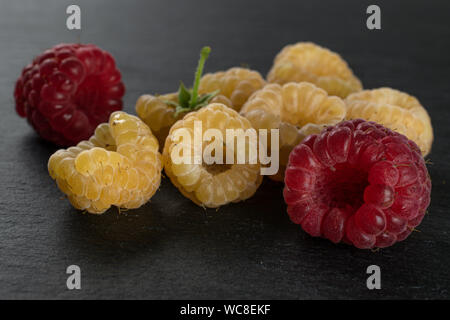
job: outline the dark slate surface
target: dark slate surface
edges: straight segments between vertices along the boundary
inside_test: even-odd
[[[450,72],[450,1],[376,1],[382,8],[382,31],[368,31],[365,26],[365,10],[369,1],[117,1],[0,1],[0,103],[2,107],[0,146],[0,298],[268,298],[308,299],[313,298],[449,298],[450,274],[449,156],[450,112],[449,76]],[[282,186],[266,180],[255,196],[246,202],[206,211],[187,200],[166,179],[151,203],[135,211],[119,215],[114,208],[101,216],[83,215],[72,208],[57,189],[47,173],[47,159],[55,148],[39,139],[25,121],[15,114],[12,95],[14,83],[21,69],[35,54],[59,42],[78,41],[93,42],[113,53],[122,72],[127,89],[125,111],[134,112],[134,102],[141,93],[175,91],[180,79],[190,84],[200,47],[208,43],[213,50],[207,65],[207,72],[245,64],[266,74],[276,53],[286,44],[302,40],[314,41],[342,54],[367,88],[390,86],[415,94],[429,110],[435,130],[435,140],[429,168],[433,181],[432,204],[420,228],[407,241],[377,252],[363,251],[308,236],[288,219],[282,197]],[[65,7],[73,2],[82,5],[82,33],[65,30]],[[80,265],[82,272],[82,291],[67,291],[65,268],[71,264]],[[369,291],[366,287],[366,267],[372,264],[380,265],[382,272],[382,291]]]

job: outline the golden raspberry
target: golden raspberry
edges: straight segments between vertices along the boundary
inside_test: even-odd
[[[362,90],[362,85],[359,79],[353,73],[346,62],[336,53],[315,44],[308,42],[301,42],[294,44],[285,46],[277,55],[267,77],[269,82],[283,84],[289,82],[300,82],[305,81],[313,83],[317,86],[322,88],[331,95],[335,95],[344,98],[351,93]]]
[[[262,180],[259,163],[251,164],[247,161],[243,164],[221,164],[207,164],[202,159],[201,164],[194,164],[194,160],[187,163],[177,161],[173,158],[177,156],[175,147],[181,144],[186,145],[187,149],[191,150],[191,155],[195,155],[194,150],[193,136],[191,141],[186,141],[182,138],[180,142],[176,137],[177,130],[183,128],[193,134],[196,120],[201,122],[203,134],[207,129],[216,129],[221,132],[223,139],[226,139],[226,129],[241,129],[246,130],[252,128],[250,122],[235,111],[219,103],[212,103],[198,111],[187,114],[183,119],[176,122],[171,128],[164,147],[163,158],[165,172],[175,186],[179,189],[182,194],[197,204],[202,206],[214,208],[232,202],[242,201],[252,196],[256,191]],[[203,141],[201,145],[201,155],[210,144]],[[224,147],[223,155],[226,156],[226,141],[219,141]],[[236,156],[237,147],[235,150],[234,156]]]
[[[139,97],[136,104],[136,113],[150,128],[158,140],[161,150],[164,145],[165,140],[171,127],[176,121],[181,119],[188,112],[181,112],[175,115],[176,109],[174,105],[167,103],[169,100],[177,104],[179,103],[178,98],[178,93],[170,93],[163,95],[156,96],[147,94]],[[222,103],[229,107],[233,107],[231,101],[223,95],[215,95],[210,101],[210,103]]]
[[[380,89],[366,90],[352,94],[345,100],[347,107],[347,119],[362,118],[370,121],[374,121],[384,126],[400,133],[412,140],[419,146],[423,156],[427,155],[430,152],[433,140],[433,130],[430,118],[426,110],[415,97],[394,89],[388,88],[378,88]]]
[[[336,124],[344,119],[346,112],[346,108],[344,102],[339,97],[333,96],[328,96],[327,92],[311,83],[305,82],[296,83],[292,82],[283,85],[275,84],[270,84],[254,94],[250,98],[241,110],[241,114],[248,118],[255,129],[279,129],[279,158],[280,168],[277,175],[270,176],[273,180],[282,181],[284,176],[284,172],[291,150],[307,136],[311,134],[319,133],[325,126]],[[270,137],[267,144],[270,151],[271,146]]]
[[[229,70],[206,74],[200,79],[199,93],[207,93],[217,91],[222,95],[223,95],[231,100],[232,106],[235,110],[239,111],[243,105],[254,92],[262,88],[266,84],[265,81],[259,72],[243,68],[236,67],[228,69]]]
[[[160,184],[162,165],[161,156],[158,150],[158,143],[148,127],[138,118],[123,112],[114,112],[110,117],[109,123],[100,124],[91,138],[87,141],[81,141],[77,146],[59,150],[50,157],[48,164],[49,174],[56,182],[61,191],[65,193],[75,208],[93,213],[103,213],[112,205],[124,208],[136,208],[142,206],[153,196]]]

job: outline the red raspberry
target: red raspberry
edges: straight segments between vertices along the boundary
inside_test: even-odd
[[[37,56],[29,65],[24,68],[21,75],[17,81],[14,93],[17,113],[22,117],[26,117],[39,135],[45,139],[62,146],[74,145],[82,140],[88,139],[93,133],[97,125],[108,120],[110,113],[122,109],[122,100],[125,90],[119,71],[116,67],[114,58],[107,52],[91,44],[59,44]]]
[[[431,182],[419,148],[413,141],[376,123],[359,119],[343,122],[328,128],[317,135],[310,135],[291,152],[285,175],[284,199],[288,206],[288,214],[293,222],[301,225],[306,232],[313,236],[322,236],[336,243],[342,241],[363,249],[392,246],[395,242],[404,240],[421,221],[430,202]]]

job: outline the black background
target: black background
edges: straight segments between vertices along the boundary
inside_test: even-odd
[[[449,78],[450,74],[450,1],[375,1],[382,11],[382,30],[370,31],[366,28],[366,7],[374,1],[224,1],[0,1],[0,162],[0,298],[139,298],[160,299],[173,298],[296,299],[327,298],[449,298],[450,276],[449,156],[450,112]],[[140,94],[173,92],[181,81],[191,83],[200,48],[210,44],[212,52],[206,66],[208,72],[245,64],[265,75],[271,66],[273,57],[284,45],[299,41],[312,41],[338,52],[347,60],[366,88],[389,86],[416,95],[429,112],[433,122],[435,137],[429,170],[433,181],[432,204],[422,224],[406,241],[376,252],[359,250],[345,245],[335,245],[325,240],[310,237],[288,219],[282,197],[282,185],[266,180],[253,198],[245,202],[206,211],[184,198],[165,178],[159,192],[142,208],[121,215],[113,208],[102,216],[82,215],[69,205],[48,175],[46,166],[48,158],[56,148],[38,138],[26,122],[15,114],[12,95],[14,83],[22,68],[38,53],[59,42],[79,42],[96,43],[114,55],[126,85],[125,110],[134,113],[134,103]],[[74,2],[82,8],[82,31],[68,31],[65,26],[66,7]],[[70,291],[66,288],[66,267],[72,264],[80,265],[82,274],[82,289]],[[380,265],[382,274],[382,291],[366,289],[366,268],[372,264]]]

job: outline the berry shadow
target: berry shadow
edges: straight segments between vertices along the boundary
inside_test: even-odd
[[[66,199],[68,209],[62,213],[65,217],[61,226],[62,239],[69,245],[81,245],[78,249],[86,249],[92,251],[103,250],[124,250],[130,252],[137,251],[157,245],[166,230],[160,223],[160,215],[150,202],[140,208],[132,210],[125,210],[112,207],[101,215],[91,214],[77,210],[71,206]],[[82,247],[88,244],[88,247]]]
[[[101,215],[85,214],[71,207],[66,198],[66,210],[62,212],[58,226],[59,239],[58,250],[65,255],[69,252],[74,260],[91,260],[103,266],[115,260],[127,264],[139,256],[150,263],[154,260],[172,259],[176,255],[200,255],[197,259],[227,261],[240,258],[244,249],[245,259],[258,262],[265,253],[264,243],[271,246],[278,242],[277,235],[269,235],[275,231],[281,234],[286,226],[295,229],[294,225],[289,222],[283,203],[281,185],[269,181],[263,184],[255,196],[244,202],[226,205],[217,210],[202,208],[183,196],[171,183],[168,178],[163,178],[160,188],[150,202],[140,208],[121,212],[114,206]]]
[[[16,144],[15,148],[20,155],[21,161],[27,161],[29,165],[39,165],[43,164],[47,165],[48,160],[51,155],[56,151],[61,148],[45,140],[40,137],[34,132],[31,131],[21,137],[19,142]]]

